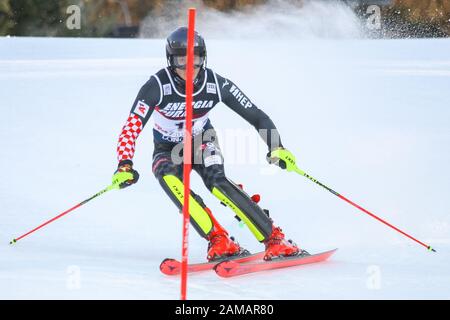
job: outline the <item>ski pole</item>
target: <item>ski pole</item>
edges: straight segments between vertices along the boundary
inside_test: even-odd
[[[118,184],[116,183],[111,184],[111,185],[97,193],[91,197],[83,201],[71,208],[67,210],[55,217],[49,220],[28,232],[24,234],[17,238],[14,238],[10,243],[11,245],[15,243],[25,237],[31,234],[45,226],[56,220],[60,218],[83,205],[95,198],[101,195],[110,190],[119,188]]]
[[[355,203],[345,197],[327,186],[323,184],[297,167],[295,167],[293,171],[305,177],[327,190],[338,197],[343,200],[360,210],[379,221],[388,226],[407,237],[418,243],[426,248],[431,251],[436,252],[431,246],[424,243],[415,238],[403,231],[384,220],[372,213]]]
[[[297,167],[295,163],[295,159],[292,159],[290,155],[286,153],[282,150],[276,150],[272,152],[273,156],[274,156],[284,161],[286,165],[285,169],[289,172],[293,171],[307,178],[330,192],[348,203],[372,217],[395,230],[400,233],[428,249],[430,251],[436,252],[437,251],[430,246],[420,241],[403,231],[384,220],[360,206],[317,180]]]

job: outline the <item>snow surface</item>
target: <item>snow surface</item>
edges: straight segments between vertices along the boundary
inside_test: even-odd
[[[253,128],[222,104],[211,113],[211,119],[219,132],[229,178],[244,184],[248,193],[261,193],[262,204],[290,238],[313,253],[337,247],[339,251],[326,263],[268,272],[224,280],[210,271],[190,276],[188,298],[197,299],[450,299],[450,208],[449,204],[450,176],[450,40],[271,40],[237,40],[208,40],[208,64],[220,74],[233,80],[274,120],[282,135],[284,145],[296,155],[300,167],[320,181],[437,249],[438,253],[432,253],[362,213],[303,177],[269,166],[265,161],[265,148]],[[108,185],[116,164],[116,141],[139,87],[165,63],[163,40],[132,40],[1,38],[0,43],[0,145],[3,174],[0,185],[0,299],[179,299],[179,279],[162,275],[157,268],[165,257],[179,257],[181,250],[181,218],[151,173],[152,135],[150,122],[139,138],[134,164],[141,174],[140,183],[125,190],[109,192],[12,246],[9,241],[92,195]],[[221,206],[193,174],[193,189],[201,195],[220,221],[242,245],[254,252],[262,249],[247,229],[239,227],[230,209]],[[191,228],[190,239],[190,261],[201,261],[205,258],[206,244]],[[235,135],[239,131],[247,135],[247,140],[237,142]],[[243,161],[238,161],[237,154],[244,154]]]

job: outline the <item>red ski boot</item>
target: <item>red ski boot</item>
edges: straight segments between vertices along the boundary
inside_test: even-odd
[[[228,237],[228,234],[223,228],[215,226],[213,231],[209,235],[208,239],[209,241],[207,257],[208,261],[218,260],[223,258],[241,254],[242,250],[238,243],[234,242],[234,239]]]
[[[265,253],[264,260],[272,260],[272,258],[283,257],[297,255],[301,252],[303,253],[304,251],[299,249],[296,244],[295,244],[290,240],[286,241],[285,236],[282,232],[281,228],[277,227],[273,227],[272,233],[270,237],[264,242],[265,246]]]

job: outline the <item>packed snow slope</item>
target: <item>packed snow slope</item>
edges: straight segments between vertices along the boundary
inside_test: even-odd
[[[266,148],[252,127],[221,103],[210,114],[220,136],[229,178],[244,185],[246,192],[262,194],[261,206],[270,210],[271,216],[296,243],[313,253],[338,247],[339,251],[326,263],[268,272],[224,280],[209,271],[189,277],[188,298],[195,299],[413,299],[450,298],[450,168],[450,40],[236,40],[208,40],[208,66],[237,83],[250,98],[271,117],[279,129],[284,145],[296,155],[299,167],[328,186],[435,248],[438,253],[433,253],[354,208],[305,178],[268,165],[265,161]],[[139,183],[124,190],[109,192],[10,247],[9,241],[94,194],[107,186],[116,167],[116,142],[137,92],[150,76],[166,64],[163,40],[129,40],[2,38],[0,42],[0,141],[2,177],[0,184],[0,299],[179,299],[179,279],[162,275],[157,268],[165,257],[179,258],[181,250],[181,217],[152,175],[152,123],[148,124],[138,140],[134,163],[141,176]],[[202,196],[217,217],[242,246],[254,252],[262,249],[247,229],[239,226],[230,209],[221,206],[193,173],[193,189]],[[190,261],[203,261],[207,244],[191,228],[190,239]],[[236,139],[239,132],[245,139]]]

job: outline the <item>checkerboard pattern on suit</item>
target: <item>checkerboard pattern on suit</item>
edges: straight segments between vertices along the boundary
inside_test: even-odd
[[[118,161],[128,160],[132,160],[135,150],[135,144],[136,140],[143,129],[143,125],[141,119],[137,115],[132,113],[127,120],[127,121],[122,130],[122,132],[119,138],[117,149]]]

